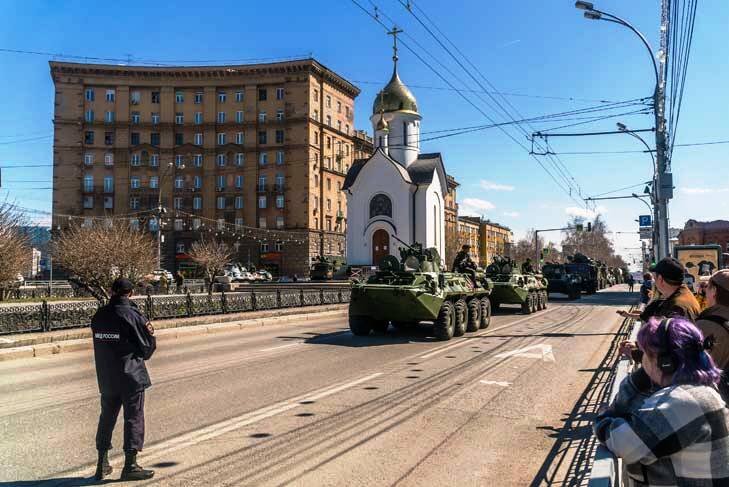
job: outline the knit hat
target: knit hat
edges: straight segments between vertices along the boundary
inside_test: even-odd
[[[725,290],[729,292],[729,269],[723,269],[725,270],[720,270],[716,272],[711,276],[710,281],[712,284]]]
[[[677,283],[681,283],[683,280],[685,269],[681,262],[672,257],[666,257],[650,268],[650,271],[661,276],[668,281]]]

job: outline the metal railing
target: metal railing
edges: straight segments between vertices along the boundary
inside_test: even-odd
[[[624,476],[622,460],[616,456],[604,444],[598,444],[593,460],[588,487],[619,487],[623,485]],[[615,373],[608,401],[608,405],[613,402],[618,392],[620,384],[633,370],[634,365],[630,358],[621,358],[617,363],[615,367]],[[640,331],[641,322],[635,321],[628,340],[636,342],[639,329]]]
[[[51,282],[46,280],[34,280],[32,281],[26,281],[21,285],[7,291],[5,299],[14,300],[26,300],[52,298],[65,298],[92,297],[89,293],[65,280],[55,280]],[[144,288],[140,288],[139,291],[144,293],[157,295],[162,294],[172,294],[182,292],[201,293],[206,291],[205,281],[201,279],[186,279],[181,289],[177,289],[176,283],[172,282],[165,287],[156,286],[151,284]]]
[[[350,287],[343,285],[286,285],[288,286],[271,287],[257,286],[244,292],[223,292],[210,295],[201,293],[190,293],[170,295],[150,295],[131,298],[149,319],[183,318],[204,315],[221,314],[345,303],[350,301]],[[0,307],[0,335],[15,333],[47,331],[88,326],[99,305],[97,301],[82,301],[55,303],[44,301],[40,303],[10,305]]]

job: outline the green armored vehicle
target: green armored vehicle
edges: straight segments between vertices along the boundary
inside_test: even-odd
[[[571,273],[564,264],[554,263],[547,263],[542,268],[542,275],[548,280],[548,292],[553,293],[560,293],[567,294],[570,300],[580,299],[582,291],[582,278],[579,274]]]
[[[498,309],[503,304],[519,304],[523,313],[528,314],[541,310],[546,309],[548,300],[547,281],[540,274],[526,273],[521,273],[517,270],[515,261],[495,255],[492,263],[486,269],[486,275],[493,283],[493,290],[490,297],[493,309]]]
[[[323,281],[335,279],[335,276],[345,264],[342,259],[331,258],[322,256],[317,256],[314,263],[312,265],[310,272],[310,277],[312,281]]]
[[[352,285],[349,309],[349,324],[353,335],[366,336],[372,331],[384,333],[390,324],[401,330],[424,321],[433,322],[434,335],[443,341],[489,326],[491,317],[490,297],[491,285],[481,272],[476,272],[475,284],[467,274],[444,272],[441,267],[441,259],[436,248],[423,249],[418,243],[400,249],[401,259],[391,256],[383,258],[378,271],[366,281]]]

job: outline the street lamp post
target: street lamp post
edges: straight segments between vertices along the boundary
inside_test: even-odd
[[[650,54],[655,80],[653,95],[653,100],[655,123],[656,151],[654,178],[655,235],[656,239],[654,244],[660,258],[667,256],[669,251],[668,218],[668,203],[672,182],[666,158],[665,143],[666,139],[665,128],[665,122],[663,118],[665,99],[663,95],[663,86],[660,73],[653,50],[643,34],[625,20],[612,14],[596,9],[592,3],[584,1],[577,1],[574,7],[584,11],[585,18],[592,20],[601,20],[618,24],[627,28],[637,35]]]
[[[162,204],[162,189],[164,178],[170,176],[175,166],[171,161],[166,168],[160,173],[158,184],[158,202],[156,210],[157,226],[157,268],[162,269],[161,260],[162,227],[162,216],[168,211]],[[185,168],[184,164],[179,166],[180,170]]]

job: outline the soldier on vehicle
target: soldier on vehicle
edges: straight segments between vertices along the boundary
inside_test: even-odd
[[[113,471],[108,459],[108,451],[111,447],[112,435],[120,408],[124,408],[124,440],[125,464],[121,474],[121,480],[145,480],[153,477],[155,471],[144,469],[137,464],[136,455],[143,448],[145,427],[144,420],[144,402],[145,390],[151,383],[145,364],[157,348],[153,327],[129,298],[133,293],[133,285],[129,280],[121,278],[113,281],[111,301],[96,312],[91,322],[97,378],[101,396],[101,409],[96,438],[98,461],[95,477],[99,481]]]
[[[476,265],[470,255],[470,250],[471,246],[465,243],[457,254],[454,260],[453,267],[453,272],[468,274],[475,285],[476,282]]]
[[[532,262],[530,258],[527,258],[525,262],[521,265],[522,274],[533,274],[534,272]]]

